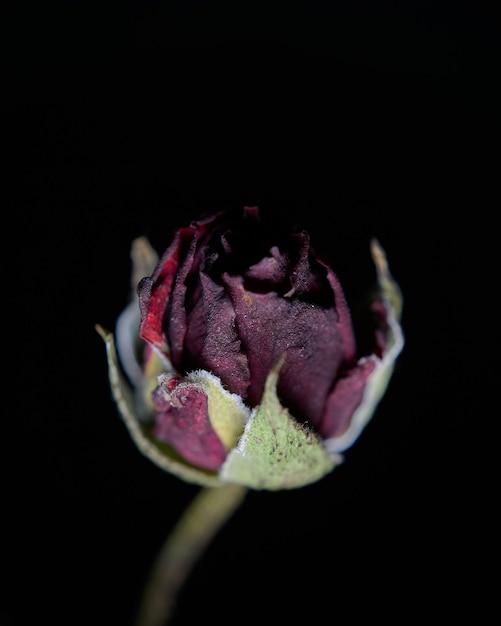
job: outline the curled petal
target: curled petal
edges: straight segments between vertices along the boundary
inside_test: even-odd
[[[195,228],[191,227],[178,229],[174,240],[162,257],[152,276],[143,278],[138,285],[138,296],[141,315],[140,334],[141,338],[149,342],[166,355],[169,355],[170,351],[164,334],[163,325],[173,286],[179,267],[180,259],[184,250],[192,241],[195,234]]]

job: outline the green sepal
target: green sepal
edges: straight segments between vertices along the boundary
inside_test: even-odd
[[[277,396],[276,389],[279,371],[284,359],[283,356],[271,370],[267,378],[261,404],[254,409],[237,447],[230,452],[219,473],[221,479],[226,482],[240,484],[256,490],[277,490],[298,488],[314,482],[331,472],[343,459],[340,455],[328,453],[317,436],[304,425],[297,422],[281,404]]]
[[[97,324],[96,329],[105,342],[108,361],[108,371],[111,390],[120,414],[128,430],[131,437],[141,453],[163,470],[168,472],[187,482],[210,487],[222,486],[223,484],[216,474],[201,469],[188,464],[168,446],[156,441],[152,435],[147,424],[140,422],[136,414],[133,394],[120,369],[113,334]]]

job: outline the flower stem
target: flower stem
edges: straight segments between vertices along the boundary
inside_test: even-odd
[[[219,530],[235,511],[243,500],[248,488],[238,485],[229,484],[219,487],[205,487],[200,490],[181,517],[163,545],[153,566],[139,609],[135,626],[165,626],[172,615],[178,593],[194,566]]]

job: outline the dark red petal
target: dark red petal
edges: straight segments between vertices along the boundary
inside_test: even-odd
[[[376,364],[373,358],[363,361],[346,373],[343,377],[336,381],[335,385],[328,398],[324,415],[318,427],[318,431],[324,439],[339,436],[349,427],[354,412],[361,402],[368,378]]]
[[[274,292],[264,294],[248,292],[244,289],[242,278],[223,275],[236,312],[237,330],[247,353],[251,380],[247,401],[252,407],[260,402],[268,373],[281,354],[286,353],[286,359],[280,373],[278,392],[283,404],[289,408],[295,417],[309,421],[314,426],[321,419],[328,393],[345,358],[337,313],[333,308],[325,308],[294,298],[283,299]]]
[[[338,326],[342,339],[343,351],[345,355],[345,360],[349,362],[356,358],[356,346],[350,311],[341,285],[337,277],[329,266],[319,261],[327,270],[327,278],[334,293],[335,301],[335,306],[338,316]]]
[[[292,288],[286,296],[300,296],[308,294],[316,296],[321,289],[327,286],[321,283],[319,276],[314,274],[310,261],[311,261],[309,253],[310,249],[310,240],[309,236],[305,231],[292,236],[292,240],[298,248],[298,257],[295,263],[290,269],[290,275],[289,276]]]
[[[166,311],[167,318],[165,321],[165,326],[169,344],[171,361],[175,369],[181,372],[187,320],[186,305],[185,299],[187,290],[185,282],[188,275],[192,267],[196,249],[196,237],[194,237],[190,243],[188,249],[184,252],[174,283],[171,296]]]
[[[248,280],[266,284],[270,288],[282,284],[288,277],[288,257],[280,253],[279,249],[274,245],[270,250],[270,255],[263,258],[258,262],[251,266],[245,273],[245,279]]]
[[[185,360],[183,364],[184,370],[203,369],[209,370],[220,378],[229,391],[245,398],[250,379],[247,358],[243,352],[241,343],[236,330],[234,308],[223,287],[211,280],[205,273],[200,272],[201,295],[189,316],[185,344]]]
[[[167,383],[165,390],[159,386],[153,394],[153,401],[155,406],[157,418],[153,433],[156,439],[171,446],[186,460],[196,466],[210,470],[216,470],[221,466],[226,457],[226,450],[211,425],[208,414],[208,397],[202,389],[192,386],[178,386],[169,391]]]
[[[163,330],[164,317],[175,278],[177,273],[182,252],[187,242],[191,242],[195,233],[195,227],[186,227],[178,230],[173,241],[160,260],[152,276],[143,279],[138,286],[138,296],[141,315],[140,334],[141,338],[156,346],[165,353],[169,355],[169,350]]]

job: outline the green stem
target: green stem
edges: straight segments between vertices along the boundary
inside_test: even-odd
[[[206,487],[201,489],[187,508],[160,550],[150,575],[137,615],[136,626],[166,626],[172,614],[178,593],[194,566],[219,530],[243,501],[248,488],[237,485],[230,484],[220,487]]]

